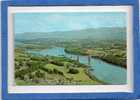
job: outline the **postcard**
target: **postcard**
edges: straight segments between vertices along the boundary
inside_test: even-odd
[[[130,23],[128,16],[128,12],[123,9],[121,10],[108,10],[108,7],[106,10],[96,9],[94,6],[93,9],[86,9],[89,7],[81,7],[81,9],[77,7],[65,7],[65,10],[61,7],[52,8],[46,7],[46,12],[45,10],[41,11],[25,11],[19,12],[18,10],[12,13],[12,25],[13,42],[12,50],[13,54],[11,59],[12,59],[14,67],[10,67],[9,73],[13,73],[14,74],[9,74],[9,78],[12,85],[18,87],[23,87],[34,86],[38,88],[37,86],[58,87],[88,87],[86,91],[93,91],[88,88],[96,86],[97,87],[104,86],[106,89],[109,86],[123,86],[127,86],[131,79],[132,75],[130,72],[132,66],[131,65],[132,62],[130,57],[131,55],[131,50],[130,48],[132,43],[130,35],[131,34]]]

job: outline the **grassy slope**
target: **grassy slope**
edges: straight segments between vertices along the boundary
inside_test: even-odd
[[[15,52],[15,74],[16,84],[19,85],[58,85],[58,84],[62,85],[62,84],[66,85],[71,84],[71,85],[78,84],[80,85],[81,84],[102,84],[100,80],[99,82],[96,78],[93,78],[89,77],[89,73],[87,74],[86,72],[88,68],[87,66],[81,64],[66,58],[62,57],[47,57],[35,56],[28,54],[24,51],[20,49],[16,49]],[[69,69],[73,69],[78,70],[78,73],[75,74],[69,73]]]

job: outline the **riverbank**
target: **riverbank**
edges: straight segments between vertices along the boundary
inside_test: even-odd
[[[120,66],[121,67],[126,69],[127,68],[126,63],[126,57],[124,57],[118,53],[118,51],[121,52],[124,52],[120,50],[120,51],[119,50],[115,52],[111,53],[111,49],[110,51],[108,50],[104,50],[100,49],[100,50],[95,48],[94,50],[83,49],[75,48],[70,49],[72,48],[65,48],[65,50],[64,48],[65,52],[72,54],[79,55],[87,56],[90,55],[91,57],[100,59],[108,63]]]
[[[96,78],[92,73],[90,69],[86,69],[88,70],[85,70],[85,72],[89,77],[90,78],[99,82],[105,85],[109,84]],[[92,70],[93,70],[93,69],[92,68]]]

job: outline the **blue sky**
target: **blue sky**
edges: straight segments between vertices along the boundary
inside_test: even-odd
[[[45,32],[62,31],[77,30],[89,28],[93,28],[108,27],[126,27],[126,13],[120,12],[102,12],[98,13],[92,12],[93,13],[88,12],[90,13],[18,13],[14,14],[14,27],[15,33],[35,32]]]

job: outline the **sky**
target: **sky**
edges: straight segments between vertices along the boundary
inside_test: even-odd
[[[94,28],[109,27],[126,27],[126,13],[122,12],[94,12],[78,13],[74,13],[70,12],[72,13],[18,13],[14,14],[14,30],[16,34],[18,34],[28,32],[46,32],[63,31],[78,30],[90,28]]]

